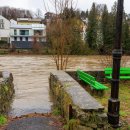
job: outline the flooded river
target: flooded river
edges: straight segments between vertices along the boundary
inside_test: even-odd
[[[49,73],[54,70],[56,69],[55,64],[51,56],[0,56],[0,71],[8,71],[12,72],[14,77],[15,93],[14,101],[12,103],[12,108],[10,112],[11,116],[18,116],[26,114],[35,112],[40,113],[46,113],[51,111],[52,102],[50,101],[49,92],[49,86],[48,81]],[[101,57],[95,56],[71,56],[70,59],[67,70],[76,70],[79,68],[85,70],[102,70],[103,68],[100,61]],[[128,65],[130,66],[129,62]]]

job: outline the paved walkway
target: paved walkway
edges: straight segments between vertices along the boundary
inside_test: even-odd
[[[62,130],[61,128],[61,124],[56,120],[52,118],[48,117],[33,117],[29,118],[25,118],[17,120],[12,122],[8,125],[6,130]]]

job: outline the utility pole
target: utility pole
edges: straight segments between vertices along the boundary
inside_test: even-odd
[[[119,118],[120,103],[119,98],[119,82],[120,78],[119,80],[120,72],[120,66],[122,54],[122,49],[121,44],[122,40],[121,36],[122,38],[122,28],[123,14],[123,10],[124,0],[118,0],[117,12],[116,21],[116,31],[115,40],[114,49],[112,53],[113,55],[113,68],[112,72],[111,89],[111,96],[109,100],[108,101],[108,123],[110,123],[111,124],[113,128],[117,128],[120,127]]]

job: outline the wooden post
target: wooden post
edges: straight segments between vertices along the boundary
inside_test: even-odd
[[[73,109],[71,104],[69,104],[69,120],[72,119],[73,115]]]

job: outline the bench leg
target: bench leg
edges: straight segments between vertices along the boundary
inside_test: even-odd
[[[91,95],[93,95],[100,96],[100,97],[104,96],[105,92],[104,90],[99,90],[91,89]]]
[[[104,96],[105,92],[104,90],[100,90],[99,92],[98,90],[98,96],[102,96],[100,97]]]

